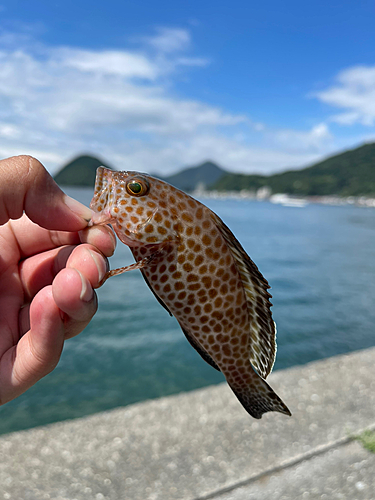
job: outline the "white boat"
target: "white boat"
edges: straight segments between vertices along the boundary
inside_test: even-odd
[[[308,205],[308,201],[306,199],[300,198],[290,197],[289,195],[285,194],[275,194],[270,197],[270,202],[276,204],[280,204],[284,206],[302,208]]]

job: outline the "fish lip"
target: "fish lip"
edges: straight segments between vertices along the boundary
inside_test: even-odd
[[[109,217],[106,213],[100,212],[102,213],[96,212],[95,211],[88,223],[88,227],[91,227],[99,225],[106,225],[113,224],[114,220]]]
[[[112,218],[112,219],[105,218],[107,219],[104,221],[99,221],[102,214],[94,213],[91,219],[88,224],[88,227],[99,226],[110,226],[115,232],[120,241],[130,247],[138,247],[144,245],[143,243],[136,239],[132,239],[132,238],[124,234],[118,230],[117,225],[116,219]],[[95,220],[95,216],[99,216],[97,221]],[[132,234],[136,234],[135,232],[129,231]]]

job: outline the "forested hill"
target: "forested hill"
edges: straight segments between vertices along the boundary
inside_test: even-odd
[[[94,188],[96,172],[96,169],[100,166],[104,166],[108,168],[111,168],[100,160],[92,156],[87,155],[83,155],[76,158],[61,168],[59,172],[54,176],[54,180],[61,186],[70,186],[89,187]]]
[[[178,173],[162,178],[169,183],[185,191],[193,191],[199,184],[203,184],[206,187],[211,185],[217,181],[225,175],[228,172],[209,160],[197,166],[186,168]]]
[[[197,166],[189,167],[184,169],[175,174],[168,176],[163,176],[156,174],[156,176],[185,191],[193,191],[200,183],[207,187],[211,185],[228,172],[209,160]],[[100,166],[110,167],[97,158],[88,155],[84,155],[76,158],[61,168],[54,178],[57,183],[62,186],[67,186],[94,187],[96,170]]]
[[[345,197],[366,195],[371,196],[375,195],[375,142],[336,155],[301,170],[292,170],[268,176],[239,174],[230,173],[212,162],[206,162],[194,167],[187,168],[176,174],[163,178],[168,182],[185,191],[193,191],[199,184],[203,183],[207,189],[214,189],[224,191],[239,191],[243,189],[255,191],[262,187],[267,186],[275,193],[284,193],[300,196],[317,196],[336,195]],[[77,158],[63,167],[55,177],[56,182],[61,185],[87,186],[93,188],[97,166],[101,165],[109,167],[100,160],[94,157],[88,155]]]
[[[237,174],[226,174],[210,187],[219,190],[240,190],[244,189],[254,191],[264,186],[269,186],[273,193],[284,193],[305,196],[322,196],[329,195],[350,196],[375,195],[375,142],[336,155],[301,170],[292,170],[268,176]]]

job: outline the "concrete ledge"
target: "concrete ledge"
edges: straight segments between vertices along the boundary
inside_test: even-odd
[[[267,472],[277,473],[308,458],[318,461],[317,450],[324,459],[340,445],[350,454],[351,446],[358,447],[358,443],[350,443],[348,436],[375,423],[375,348],[273,373],[269,378],[270,384],[294,413],[292,418],[274,413],[264,415],[260,421],[253,420],[243,409],[226,385],[211,387],[189,393],[142,403],[84,418],[2,436],[0,440],[0,498],[31,500],[47,499],[62,500],[121,500],[135,500],[221,498],[225,499],[256,498],[273,498],[259,494],[258,484]],[[247,483],[246,496],[241,496]]]

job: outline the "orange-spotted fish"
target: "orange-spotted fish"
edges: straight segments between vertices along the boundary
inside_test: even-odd
[[[270,309],[269,285],[230,230],[214,212],[182,191],[160,180],[138,172],[117,172],[101,167],[97,171],[95,190],[90,206],[95,213],[90,224],[111,224],[119,239],[129,246],[136,260],[135,264],[108,272],[105,278],[133,269],[140,269],[146,282],[160,303],[176,318],[188,340],[206,362],[223,373],[230,387],[249,414],[256,418],[269,411],[276,411],[289,415],[290,411],[265,381],[273,366],[276,350],[275,338],[276,332]]]

